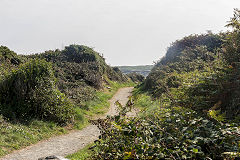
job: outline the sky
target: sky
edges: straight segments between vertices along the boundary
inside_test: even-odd
[[[0,0],[0,45],[4,45],[19,54],[27,54],[40,53],[49,50],[62,49],[66,46],[72,44],[77,44],[89,46],[98,52],[104,55],[107,63],[113,66],[120,65],[141,65],[152,64],[165,55],[167,48],[173,42],[191,34],[200,34],[210,30],[215,33],[222,31],[226,31],[226,25],[233,13],[233,8],[240,8],[240,0]]]

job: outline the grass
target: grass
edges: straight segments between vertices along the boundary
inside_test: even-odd
[[[136,85],[135,83],[124,83],[120,84],[115,82],[110,82],[111,89],[108,90],[104,92],[99,92],[97,93],[99,98],[96,99],[92,101],[87,102],[87,105],[89,105],[90,111],[88,111],[85,113],[91,117],[97,116],[100,113],[106,113],[103,111],[107,111],[108,107],[109,107],[109,103],[108,100],[115,94],[118,89],[124,87],[128,87]],[[87,145],[82,149],[75,153],[67,156],[66,158],[73,160],[82,160],[89,159],[93,151],[89,150],[89,147],[93,146],[93,144],[88,144],[90,145]],[[148,99],[147,102],[147,103],[151,104],[151,100],[149,96],[142,94],[141,93],[141,98],[138,100],[142,101],[137,103],[138,105],[141,104],[140,106],[143,107],[144,105],[144,98]],[[107,103],[108,105],[106,105]],[[93,107],[94,106],[96,107]]]
[[[91,149],[90,151],[89,148],[89,147],[93,146],[93,144],[89,144],[87,145],[82,149],[76,153],[72,154],[67,156],[66,158],[73,160],[84,160],[89,159],[92,153]]]
[[[127,87],[131,87],[135,85],[137,85],[136,84],[132,82],[120,83],[108,80],[108,84],[105,85],[103,90],[99,91],[96,91],[96,98],[95,98],[90,101],[85,102],[83,105],[85,107],[81,108],[77,107],[76,109],[77,115],[76,119],[77,121],[74,126],[75,129],[81,129],[88,125],[88,120],[103,114],[107,112],[110,105],[108,101],[109,100],[110,100],[117,91],[120,88]]]
[[[133,86],[136,84],[132,83],[116,83],[118,82],[108,81],[109,85],[106,85],[104,91],[97,91],[96,94],[96,98],[91,101],[86,102],[84,108],[89,108],[87,109],[89,110],[84,113],[90,117],[93,117],[98,115],[101,114],[105,113],[108,109],[110,104],[109,104],[108,100],[112,98],[115,93],[116,93],[119,88]]]
[[[96,91],[96,98],[92,100],[87,102],[84,104],[87,109],[75,108],[77,114],[75,118],[76,122],[73,127],[70,125],[66,127],[62,127],[52,122],[46,122],[35,120],[28,124],[12,123],[5,121],[0,115],[0,157],[1,157],[14,151],[38,142],[42,140],[50,138],[50,137],[68,133],[69,130],[74,129],[81,129],[88,125],[88,119],[92,118],[102,114],[106,112],[109,106],[108,100],[111,99],[118,89],[124,87],[133,86],[135,83],[122,83],[122,84],[115,82],[109,81],[102,91]],[[107,87],[111,87],[108,90]]]
[[[38,141],[52,137],[54,135],[59,135],[64,134],[68,132],[65,128],[58,126],[55,123],[51,122],[46,122],[34,120],[30,124],[26,125],[20,124],[12,124],[4,121],[2,117],[0,119],[0,157],[5,155],[13,151],[21,148],[38,142]]]

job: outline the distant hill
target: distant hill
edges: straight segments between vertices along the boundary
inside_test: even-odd
[[[137,66],[116,66],[125,74],[127,74],[135,72],[145,76],[146,77],[150,72],[153,67],[153,65],[141,65]]]

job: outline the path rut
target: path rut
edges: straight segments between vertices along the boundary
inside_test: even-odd
[[[45,141],[40,142],[34,145],[30,146],[18,151],[16,151],[0,159],[1,160],[36,160],[39,158],[54,155],[65,157],[67,155],[74,153],[83,148],[83,147],[97,139],[100,134],[100,132],[96,125],[90,125],[85,128],[79,131],[74,131],[68,134],[51,138]],[[128,100],[128,96],[130,96],[132,91],[133,87],[126,87],[128,88],[123,88],[119,89],[109,102],[110,102],[110,106],[109,110],[104,117],[108,115],[115,115],[119,112],[117,112],[117,107],[114,103],[118,100],[122,105],[126,104]]]

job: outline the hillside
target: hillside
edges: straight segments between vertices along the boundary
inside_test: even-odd
[[[106,120],[104,126],[114,124],[114,126],[102,128],[103,138],[100,142],[96,143],[97,148],[91,152],[91,159],[178,159],[217,159],[222,160],[239,159],[240,155],[240,86],[239,80],[240,75],[240,10],[235,9],[233,18],[226,25],[234,30],[224,33],[214,34],[210,32],[203,34],[196,34],[185,37],[172,43],[168,49],[166,54],[153,68],[144,82],[135,89],[133,105],[141,110],[137,118],[127,118],[124,116],[126,110],[133,107],[128,105],[122,111],[124,115],[119,114],[121,118],[117,117],[110,119]]]
[[[55,71],[55,75],[58,80],[57,85],[61,92],[63,92],[69,98],[73,101],[75,105],[81,106],[81,103],[93,98],[94,98],[94,91],[97,89],[102,89],[104,84],[108,83],[109,79],[111,81],[126,82],[127,78],[119,71],[109,66],[105,63],[105,59],[99,54],[89,47],[77,45],[69,45],[62,51],[57,50],[53,51],[46,51],[45,53],[28,56],[28,57],[33,58],[38,58],[43,59],[53,64],[53,70]]]
[[[150,72],[153,67],[153,65],[141,65],[137,66],[116,66],[125,74],[133,73],[134,72],[142,75],[146,77]]]
[[[43,81],[41,85],[43,85],[49,81],[54,81],[53,88],[56,88],[66,96],[75,107],[77,106],[84,109],[84,102],[89,100],[95,98],[95,94],[96,90],[103,89],[104,85],[109,83],[111,81],[126,82],[127,80],[126,76],[123,75],[120,70],[117,70],[109,66],[105,63],[105,59],[96,52],[90,48],[85,46],[77,45],[70,45],[63,50],[47,51],[43,53],[25,56],[19,55],[8,49],[7,47],[1,46],[1,56],[0,54],[1,61],[1,74],[4,80],[0,83],[4,83],[5,86],[13,74],[19,72],[19,75],[15,75],[14,81],[16,81],[16,76],[20,76],[20,68],[24,73],[30,66],[34,68],[29,73],[29,78],[32,79],[32,74],[40,74],[35,77],[39,79],[42,73],[38,73],[42,66],[46,68],[46,72],[52,72],[52,80]],[[10,88],[0,94],[2,96],[8,94],[14,90],[19,86],[14,86],[14,84],[11,84],[13,88]],[[0,103],[7,105],[14,105],[6,101],[4,103],[3,101]],[[23,91],[25,86],[20,86],[22,91],[18,91],[19,93]],[[25,92],[25,90],[23,94],[20,98],[23,96],[27,97]],[[17,105],[20,101],[20,99],[16,101]],[[31,88],[33,89],[32,93],[33,91],[39,88]],[[34,65],[39,63],[39,65],[34,66]],[[46,67],[41,65],[46,64]],[[4,77],[4,71],[6,74]],[[16,82],[10,82],[13,83],[18,83]],[[39,103],[37,102],[31,102],[34,103]],[[5,110],[3,105],[3,110]],[[30,86],[26,86],[28,88]],[[45,79],[44,77],[41,78]]]
[[[112,67],[107,65],[104,58],[91,48],[81,45],[74,45],[66,46],[64,50],[47,51],[43,53],[23,56],[17,54],[4,46],[0,46],[0,126],[0,156],[49,137],[66,133],[69,128],[83,128],[91,118],[104,113],[109,103],[108,101],[117,89],[122,86],[138,84],[131,94],[132,88],[127,88],[111,100],[110,115],[105,118],[90,121],[99,128],[100,132],[95,129],[96,133],[100,133],[99,139],[94,141],[76,155],[77,159],[169,159],[180,160],[184,159],[211,160],[238,160],[240,156],[240,10],[235,9],[233,16],[227,24],[233,30],[223,33],[213,33],[209,31],[203,34],[194,34],[186,36],[170,44],[164,57],[159,60],[154,66],[128,66]],[[134,117],[126,114],[134,110]],[[82,138],[86,140],[86,135],[81,135]],[[146,74],[146,78],[139,74]],[[67,137],[75,142],[72,137]]]
[[[50,137],[56,135],[66,133],[68,129],[80,129],[88,124],[88,119],[93,116],[104,113],[108,106],[108,101],[118,88],[129,85],[128,79],[121,71],[106,64],[105,59],[92,49],[86,46],[78,45],[71,45],[62,50],[47,51],[43,53],[30,55],[18,55],[5,46],[0,46],[0,134],[5,136],[0,137],[0,156],[4,155],[12,151]]]
[[[171,95],[177,93],[171,93],[171,91],[175,90],[180,93],[180,90],[185,93],[185,97],[179,97],[182,95],[177,95],[178,103],[176,104],[183,106],[188,106],[195,110],[203,112],[213,108],[221,110],[221,113],[225,113],[226,117],[233,120],[235,116],[239,116],[239,108],[236,102],[234,105],[231,101],[236,101],[237,87],[236,80],[239,72],[232,70],[228,67],[234,62],[227,62],[226,55],[227,55],[226,50],[224,47],[224,38],[230,36],[225,34],[215,34],[209,33],[201,35],[191,35],[175,42],[169,48],[165,57],[158,62],[149,75],[143,85],[143,90],[146,90],[150,92],[156,97],[161,97],[161,95],[166,93]],[[236,88],[231,88],[234,84]]]

